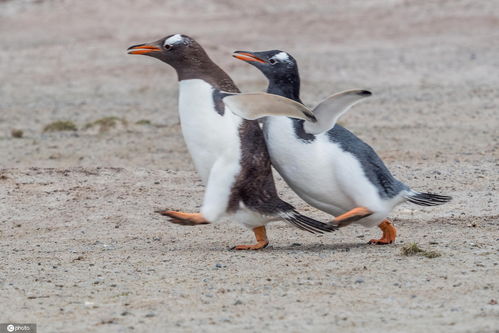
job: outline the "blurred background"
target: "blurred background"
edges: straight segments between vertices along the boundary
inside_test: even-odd
[[[302,100],[312,106],[330,93],[351,88],[363,88],[373,91],[374,98],[358,106],[342,119],[343,124],[375,146],[383,157],[401,162],[415,159],[440,157],[451,161],[456,154],[480,152],[486,156],[497,153],[499,62],[499,3],[495,1],[406,1],[402,0],[330,1],[186,1],[122,0],[98,1],[36,0],[2,0],[0,4],[0,33],[3,49],[0,55],[0,167],[42,166],[53,167],[100,165],[184,169],[192,168],[178,128],[176,75],[170,67],[152,58],[127,55],[126,48],[133,44],[156,40],[169,34],[180,33],[192,36],[204,46],[213,60],[230,74],[243,91],[265,90],[267,81],[256,69],[231,57],[231,51],[280,49],[291,53],[299,63],[302,80]]]

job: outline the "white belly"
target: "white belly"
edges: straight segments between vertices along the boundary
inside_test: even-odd
[[[269,117],[265,121],[265,132],[269,151],[273,165],[288,184],[304,201],[321,210],[336,216],[354,208],[360,206],[378,210],[384,207],[374,186],[366,177],[359,162],[350,153],[343,151],[339,145],[330,142],[326,134],[317,135],[314,141],[306,143],[297,138],[294,131],[292,120],[282,117]]]
[[[206,187],[201,213],[211,222],[218,222],[225,214],[232,187],[241,169],[241,144],[239,134],[239,127],[243,120],[226,108],[223,116],[215,111],[213,99],[213,89],[211,85],[200,79],[179,81],[179,112],[183,136],[196,169],[200,175]],[[242,206],[231,219],[251,228],[263,225],[269,222],[272,218],[262,216]]]
[[[206,185],[210,172],[217,159],[223,156],[225,160],[239,163],[240,155],[240,144],[238,128],[242,120],[227,109],[223,116],[222,116],[215,111],[213,99],[213,87],[205,81],[198,79],[184,80],[179,82],[179,112],[182,132],[188,149],[194,163],[195,167]]]

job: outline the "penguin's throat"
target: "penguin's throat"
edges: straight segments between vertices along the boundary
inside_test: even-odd
[[[293,79],[286,77],[282,77],[284,78],[273,79],[269,81],[269,85],[267,89],[268,93],[279,95],[296,101],[301,102],[299,97],[300,93],[300,84],[299,79]]]

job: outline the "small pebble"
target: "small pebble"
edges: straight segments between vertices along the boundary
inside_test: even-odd
[[[17,129],[13,129],[11,132],[11,136],[15,138],[22,138],[24,134],[22,130]]]

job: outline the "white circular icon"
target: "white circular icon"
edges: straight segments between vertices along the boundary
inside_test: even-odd
[[[8,332],[13,332],[15,328],[14,325],[10,324],[9,326],[8,324],[6,328]]]

